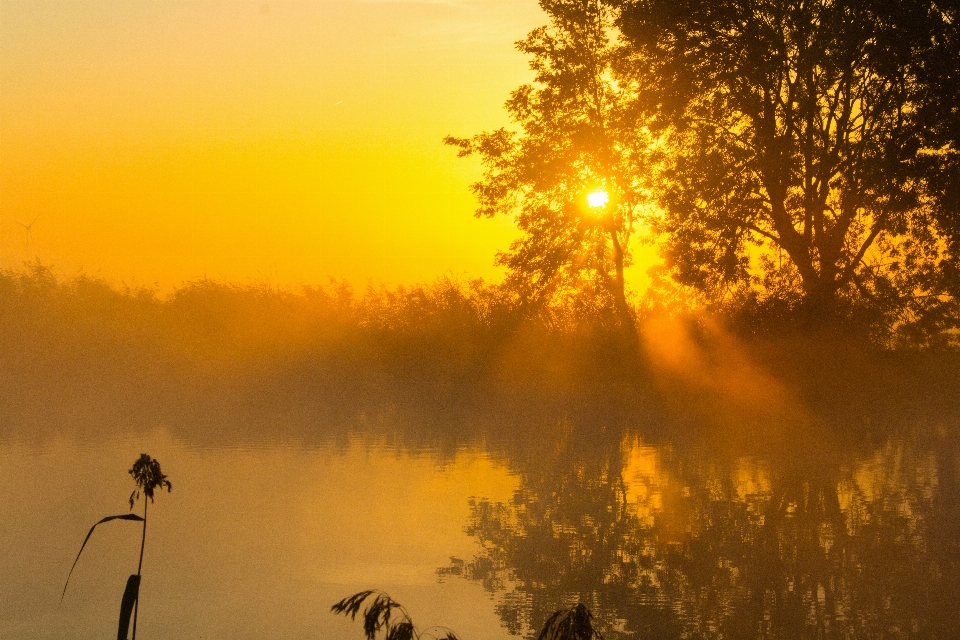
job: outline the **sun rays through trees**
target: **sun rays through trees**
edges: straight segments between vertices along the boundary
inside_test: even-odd
[[[717,2],[543,0],[549,22],[516,44],[529,58],[536,80],[515,90],[505,105],[515,126],[466,138],[446,138],[462,155],[479,154],[486,172],[473,189],[479,200],[478,216],[511,215],[524,235],[497,259],[510,270],[507,285],[522,301],[586,294],[631,325],[623,274],[639,227],[659,242],[669,283],[689,288],[718,309],[754,309],[769,322],[788,314],[819,327],[857,319],[884,342],[956,343],[960,288],[956,185],[959,172],[957,116],[960,87],[955,61],[960,50],[957,5],[917,0],[900,3],[772,0],[756,3],[727,0]],[[601,186],[611,192],[611,202],[600,217],[591,217],[582,205],[586,191]]]

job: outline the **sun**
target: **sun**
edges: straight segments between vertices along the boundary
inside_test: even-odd
[[[592,192],[587,195],[587,199],[588,205],[592,208],[602,208],[608,203],[609,199],[608,193],[604,190],[600,189]]]

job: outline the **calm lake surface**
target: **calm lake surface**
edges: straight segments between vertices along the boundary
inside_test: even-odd
[[[591,608],[605,637],[710,638],[948,638],[960,635],[960,479],[955,417],[924,421],[908,417],[829,424],[782,406],[747,419],[726,407],[693,420],[612,427],[608,421],[546,420],[492,430],[459,428],[459,438],[439,437],[437,427],[369,427],[370,420],[330,435],[318,424],[306,436],[288,428],[265,438],[200,436],[191,424],[95,434],[57,431],[56,424],[24,436],[25,428],[0,431],[0,639],[113,637],[125,578],[136,570],[140,533],[139,524],[120,520],[99,526],[80,559],[61,605],[63,583],[88,528],[103,516],[127,513],[132,481],[126,472],[142,451],[158,459],[174,485],[151,506],[144,563],[138,638],[362,638],[361,624],[329,613],[333,602],[363,589],[381,588],[404,605],[420,628],[445,624],[466,640],[534,635],[550,612],[581,600]]]

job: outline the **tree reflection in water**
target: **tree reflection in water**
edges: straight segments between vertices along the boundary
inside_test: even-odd
[[[960,571],[957,455],[946,435],[887,435],[881,445],[845,446],[846,456],[820,443],[811,443],[812,451],[753,457],[726,456],[715,447],[644,446],[639,437],[561,439],[555,450],[518,466],[522,484],[510,504],[473,499],[467,533],[477,539],[482,550],[470,561],[455,559],[440,575],[462,575],[497,593],[497,611],[509,632],[530,636],[555,609],[581,601],[593,611],[606,637],[706,638],[902,638],[951,637],[960,630],[958,577]]]

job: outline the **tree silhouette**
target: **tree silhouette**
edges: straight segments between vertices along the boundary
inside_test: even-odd
[[[505,106],[520,133],[502,128],[467,138],[446,137],[445,143],[458,147],[460,156],[478,155],[486,169],[483,179],[472,187],[480,202],[475,216],[513,215],[523,236],[497,258],[497,263],[508,268],[507,286],[528,306],[587,294],[591,304],[612,310],[621,325],[632,329],[634,322],[626,294],[623,269],[631,263],[630,242],[641,219],[639,205],[645,200],[643,182],[647,136],[626,111],[626,99],[631,95],[630,87],[619,84],[614,43],[609,39],[615,15],[610,6],[598,0],[544,0],[540,3],[550,23],[531,32],[516,48],[531,57],[530,67],[535,73],[535,82],[515,89]],[[599,189],[608,192],[608,204],[592,210],[587,201],[588,192]]]
[[[509,269],[507,284],[523,303],[589,297],[599,309],[612,309],[624,327],[633,324],[622,273],[631,260],[630,242],[642,225],[661,242],[666,271],[677,283],[694,288],[713,302],[802,313],[817,326],[854,314],[913,343],[955,342],[960,306],[960,78],[955,61],[960,54],[960,11],[956,2],[860,0],[718,0],[542,0],[550,24],[533,31],[517,47],[530,57],[536,80],[513,91],[505,106],[517,130],[505,128],[468,138],[446,138],[463,155],[479,155],[486,173],[472,188],[480,201],[476,216],[512,215],[523,234],[497,261]],[[601,216],[590,216],[584,194],[600,186],[612,195]]]
[[[871,307],[891,324],[934,319],[928,334],[948,329],[957,316],[958,266],[957,168],[958,8],[956,2],[860,0],[719,0],[625,0],[618,21],[629,50],[638,111],[652,115],[655,128],[665,135],[664,169],[658,195],[666,214],[656,225],[667,236],[665,255],[674,278],[719,298],[732,293],[781,300],[805,308],[818,320],[830,319],[851,303]]]

